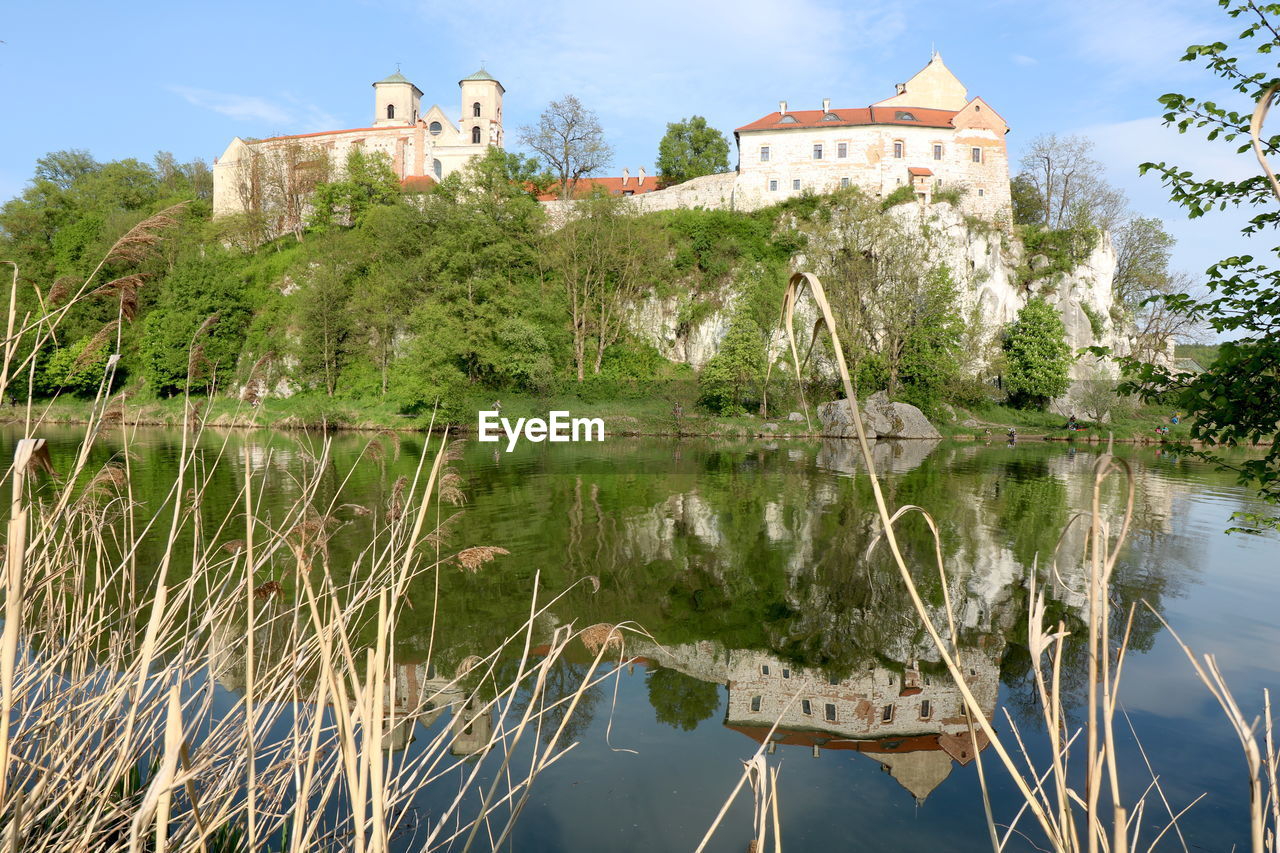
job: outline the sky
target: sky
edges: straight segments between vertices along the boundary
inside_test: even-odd
[[[610,173],[643,166],[650,174],[665,124],[697,113],[727,134],[777,108],[779,99],[796,108],[863,106],[889,96],[938,50],[955,75],[1007,119],[1012,163],[1036,135],[1081,133],[1096,141],[1096,155],[1140,214],[1161,217],[1178,239],[1174,266],[1197,274],[1216,259],[1248,249],[1235,217],[1219,216],[1188,223],[1154,176],[1138,177],[1137,164],[1156,159],[1222,178],[1248,175],[1257,164],[1222,143],[1210,144],[1162,126],[1157,98],[1168,90],[1230,99],[1217,80],[1197,65],[1178,61],[1187,45],[1229,38],[1243,26],[1225,17],[1213,0],[972,0],[968,2],[781,0],[491,0],[482,3],[405,0],[222,1],[216,4],[139,0],[125,4],[48,0],[20,5],[10,0],[0,18],[0,201],[22,192],[37,158],[54,149],[84,148],[102,161],[172,151],[180,160],[216,158],[233,138],[368,126],[373,118],[373,82],[399,69],[424,92],[423,106],[436,101],[455,119],[459,111],[457,80],[483,66],[503,83],[505,130],[511,148],[519,126],[534,122],[549,101],[571,92],[596,111],[616,154]]]

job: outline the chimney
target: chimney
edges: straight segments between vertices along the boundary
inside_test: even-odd
[[[622,186],[626,186],[629,180],[630,176],[629,169],[624,167],[622,171]]]
[[[779,102],[779,109],[780,115],[785,116],[787,113],[787,103],[784,99]]]
[[[639,167],[638,170],[637,183],[637,187],[643,186],[644,181],[646,176],[645,171],[643,167]]]
[[[830,112],[830,99],[825,97],[822,101],[822,112],[825,114]]]

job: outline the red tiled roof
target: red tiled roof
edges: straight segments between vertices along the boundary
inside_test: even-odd
[[[837,734],[814,730],[791,730],[780,728],[774,730],[772,740],[780,744],[810,747],[817,746],[822,749],[857,751],[867,753],[889,754],[922,751],[942,750],[963,765],[972,760],[972,744],[967,733],[961,735],[933,734],[894,736],[862,740],[843,737]],[[740,725],[726,722],[726,728],[739,732],[762,744],[769,741],[770,726]],[[976,732],[979,751],[985,749],[989,742],[985,733]]]
[[[589,194],[598,187],[613,196],[620,196],[629,192],[636,195],[655,191],[661,188],[655,176],[646,175],[641,183],[639,177],[633,176],[625,179],[621,177],[585,177],[578,180],[574,189],[575,197]],[[558,187],[558,181],[537,197],[539,201],[559,200],[560,196],[555,191]]]
[[[930,176],[934,173],[928,168],[924,167],[909,167],[908,170],[909,174],[913,176]]]
[[[790,110],[786,115],[796,120],[783,122],[784,115],[774,111],[755,121],[737,128],[735,132],[802,128],[835,127],[880,124],[934,127],[952,127],[954,118],[958,111],[896,106],[890,107],[849,108],[834,109],[825,114],[822,110]],[[898,119],[900,113],[910,113],[916,120]],[[830,120],[824,119],[827,114],[838,117]]]
[[[382,127],[369,127],[340,130],[324,131],[300,134],[275,136],[256,141],[263,142],[290,139],[298,139],[358,132],[387,131],[391,130],[408,131],[415,129],[409,126],[386,126]]]
[[[424,176],[407,176],[401,180],[401,189],[407,192],[424,192],[428,191],[438,183],[433,176],[426,175]]]

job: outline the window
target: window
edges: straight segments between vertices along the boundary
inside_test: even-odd
[[[762,675],[767,676],[770,674],[770,668],[768,664],[763,664],[760,669]]]
[[[481,104],[478,102],[473,102],[473,117],[481,117]]]
[[[395,109],[394,105],[389,104],[386,108],[386,119],[391,120],[395,118]]]
[[[762,701],[762,696],[753,696],[750,705],[751,711],[757,713],[761,711]]]
[[[441,123],[437,121],[434,121],[430,123],[428,130],[430,134],[437,137],[442,131],[442,127]]]
[[[760,151],[760,162],[770,162],[770,146],[761,146]]]
[[[780,119],[779,123],[798,123],[798,119],[794,116],[789,114]]]
[[[825,719],[829,722],[836,722],[837,718],[835,705],[831,703],[826,703],[825,708]]]
[[[819,160],[823,159],[823,148],[822,144],[813,144],[813,160]]]
[[[841,119],[837,114],[828,112],[823,117],[822,121],[840,121]]]
[[[900,121],[917,121],[916,117],[911,113],[906,111],[897,111],[895,114],[895,120]]]
[[[769,180],[769,191],[776,191],[778,188],[778,180]]]
[[[842,177],[840,183],[841,188],[848,188],[850,185],[850,179],[847,177]]]
[[[838,678],[834,676],[830,676],[828,679],[829,685],[836,686],[840,684],[840,682]]]
[[[931,704],[930,700],[922,700],[920,707],[920,718],[923,720],[927,720],[931,715]]]
[[[801,190],[801,183],[800,179],[793,179],[792,186],[793,184],[793,190]]]
[[[437,159],[433,159],[432,165],[433,171],[437,180],[442,179],[442,165],[441,161]]]
[[[982,149],[979,147],[973,147],[971,150],[971,156],[972,162],[978,163],[982,163]]]
[[[882,707],[881,721],[885,723],[892,722],[894,715],[894,706],[891,704]]]
[[[811,716],[812,714],[812,702],[808,699],[803,699],[801,705],[801,709],[803,714]]]
[[[782,679],[790,679],[791,675],[789,668],[784,667],[782,671]]]
[[[981,188],[979,188],[977,193],[979,197],[983,197],[984,195],[984,190]]]
[[[472,138],[472,144],[479,144],[481,141],[481,131],[479,126],[473,127],[471,136]]]
[[[848,143],[839,143],[837,147],[837,158],[846,158],[848,155]]]
[[[904,144],[900,141],[894,141],[893,155],[895,159],[901,159],[904,155]]]
[[[624,196],[632,196],[634,195],[634,191],[632,190],[626,190],[621,194]]]
[[[933,147],[933,159],[936,161],[940,161],[942,158],[943,148],[941,144],[935,144]]]

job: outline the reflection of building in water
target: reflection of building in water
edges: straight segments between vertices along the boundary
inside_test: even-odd
[[[493,730],[493,710],[485,710],[485,701],[459,684],[459,677],[440,676],[427,664],[397,663],[392,694],[386,699],[383,744],[387,750],[400,750],[412,743],[415,724],[430,726],[448,711],[451,715],[450,727],[452,732],[450,751],[457,756],[472,755],[482,750],[491,738]],[[224,624],[214,625],[210,638],[209,674],[223,689],[239,694],[245,688],[245,639],[242,626]],[[258,671],[269,664],[273,655],[270,633],[264,628],[260,628],[255,634],[255,658]]]
[[[988,739],[980,732],[970,735],[961,692],[948,674],[932,675],[911,664],[900,671],[876,663],[846,678],[831,678],[818,671],[798,668],[764,652],[728,650],[706,643],[665,648],[643,643],[628,650],[704,681],[724,683],[728,689],[728,705],[724,725],[776,750],[778,745],[809,747],[816,758],[823,749],[860,752],[875,760],[920,802],[949,775],[954,762],[967,765],[974,757],[975,736],[978,749],[985,748]],[[961,650],[961,661],[969,687],[987,719],[993,717],[998,695],[1001,642],[982,648]]]

